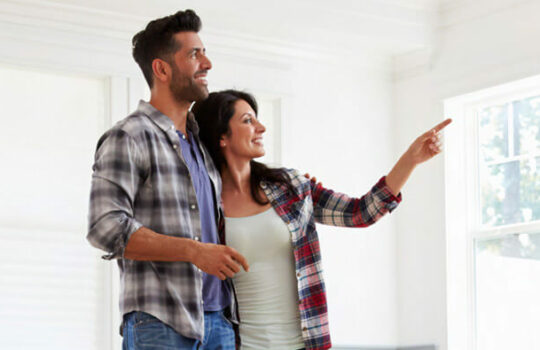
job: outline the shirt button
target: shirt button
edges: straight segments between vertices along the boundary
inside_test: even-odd
[[[174,125],[173,125],[171,125],[171,129],[173,129],[174,131],[175,127]]]
[[[196,210],[196,206],[193,204],[189,207],[194,210],[195,208]]]
[[[297,277],[301,277],[301,273],[299,271],[296,275]]]
[[[303,327],[302,330],[302,331],[306,332],[307,331],[307,327]]]
[[[177,149],[177,145],[175,143],[173,146],[174,149]]]
[[[201,305],[205,304],[204,303],[203,299],[202,301],[201,299]]]
[[[186,137],[183,133],[182,135],[182,139],[184,139],[185,141]]]
[[[196,241],[199,241],[200,238],[197,236],[194,238]]]

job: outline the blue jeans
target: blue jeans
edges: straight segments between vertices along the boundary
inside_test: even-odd
[[[209,312],[205,312],[204,317],[205,329],[203,341],[184,337],[170,327],[151,315],[143,312],[135,311],[124,316],[123,341],[122,349],[125,350],[227,350],[235,350],[235,335],[231,324],[225,317],[222,311]]]

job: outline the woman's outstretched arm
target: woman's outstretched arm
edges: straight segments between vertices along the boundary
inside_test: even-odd
[[[335,226],[363,227],[371,225],[387,213],[395,209],[401,200],[400,192],[413,170],[417,165],[430,159],[441,152],[440,138],[438,133],[452,121],[447,119],[417,138],[398,161],[387,176],[382,178],[363,197],[355,198],[325,188],[312,179],[310,181],[313,204],[314,216],[317,222]]]

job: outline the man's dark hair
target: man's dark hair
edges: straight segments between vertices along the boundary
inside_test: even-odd
[[[199,32],[201,28],[202,24],[200,19],[194,11],[189,9],[184,11],[179,11],[175,14],[154,20],[148,23],[145,29],[136,34],[132,40],[132,53],[133,57],[140,67],[149,86],[152,88],[153,84],[153,76],[152,63],[154,59],[159,58],[171,63],[171,55],[181,48],[179,43],[174,39],[174,34],[181,32]]]

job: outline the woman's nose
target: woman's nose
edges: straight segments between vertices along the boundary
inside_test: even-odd
[[[259,121],[257,121],[257,131],[263,133],[266,131],[266,127]]]

